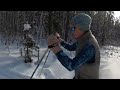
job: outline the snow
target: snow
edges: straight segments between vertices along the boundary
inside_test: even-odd
[[[99,74],[100,78],[101,79],[120,79],[120,70],[119,72],[120,66],[120,47],[108,46],[101,48],[101,56],[100,71],[100,76]]]
[[[24,58],[20,56],[19,51],[20,48],[16,47],[15,45],[11,45],[10,48],[10,53],[8,53],[8,49],[4,46],[1,43],[0,48],[0,79],[30,79],[31,76],[35,69],[37,65],[33,64],[37,61],[37,58],[35,57],[33,57],[33,63],[24,63]],[[74,74],[74,70],[73,72],[69,72],[66,68],[63,67],[57,59],[55,55],[51,52],[50,53],[48,59],[42,71],[42,68],[48,53],[46,55],[40,65],[33,77],[33,79],[39,79],[37,78],[44,79],[63,79],[61,78],[69,79],[73,78]],[[40,60],[41,58],[47,49],[47,45],[45,41],[43,40],[42,40],[40,51]]]
[[[41,64],[41,65],[38,70],[36,74],[34,75],[38,78],[45,79],[72,79],[74,76],[74,71],[71,72],[66,69],[66,68],[62,66],[60,62],[58,61],[56,57],[52,51],[50,51],[50,53],[46,63],[44,67],[41,75],[40,76],[42,65],[43,67],[43,64],[45,61],[48,54],[48,52],[45,57],[46,58],[44,58],[42,63]],[[66,55],[70,55],[70,52],[66,50],[64,52],[68,54]]]
[[[20,56],[19,51],[20,48],[19,48],[14,45],[10,46],[10,54],[8,53],[8,49],[4,46],[1,43],[0,46],[0,79],[30,79],[31,76],[36,67],[36,65],[34,64],[37,60],[37,58],[35,57],[33,57],[33,63],[24,63],[24,58]],[[110,46],[105,46],[100,49],[101,54],[100,71],[100,79],[120,79],[120,71],[119,73],[120,65],[120,47]],[[52,51],[50,51],[50,53],[46,63],[43,69],[42,68],[48,54],[48,52],[45,56],[39,67],[33,77],[33,79],[72,79],[74,76],[74,71],[69,71],[64,67],[61,64],[57,59],[55,55],[54,55]],[[45,41],[43,40],[41,44],[40,54],[40,58],[42,57],[45,52],[47,48],[47,45]],[[70,52],[63,48],[62,48],[67,55],[71,58],[73,58],[75,52]]]
[[[54,78],[53,79],[55,78],[56,79],[65,79],[63,78],[67,79],[70,79],[74,77],[74,71],[71,72],[67,70],[67,69],[63,67],[57,59],[55,55],[51,52],[50,51],[50,56],[48,57],[48,61],[46,63],[45,68],[43,72],[43,73],[46,77],[48,79]],[[50,72],[50,73],[49,74],[49,72]],[[50,75],[50,76],[49,77],[49,75]]]

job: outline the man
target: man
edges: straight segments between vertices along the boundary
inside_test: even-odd
[[[71,22],[72,26],[73,35],[77,41],[77,42],[71,45],[70,45],[65,42],[60,37],[58,33],[56,36],[50,35],[52,36],[48,37],[48,46],[55,54],[62,65],[70,71],[75,70],[75,75],[74,79],[98,79],[99,77],[99,72],[100,58],[100,54],[99,47],[98,43],[96,39],[93,35],[90,29],[92,21],[91,17],[89,15],[82,13],[81,14],[74,16]],[[76,51],[76,56],[72,59],[71,59],[65,54],[61,48],[60,49],[59,43],[65,48],[70,51]]]

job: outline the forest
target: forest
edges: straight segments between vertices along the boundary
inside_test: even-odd
[[[70,43],[74,42],[74,40],[71,28],[71,21],[74,16],[81,13],[85,13],[91,16],[92,20],[91,30],[94,35],[98,41],[98,42],[100,46],[100,79],[118,79],[120,78],[120,74],[119,70],[120,66],[119,64],[120,56],[120,19],[119,17],[115,17],[115,15],[114,11],[0,11],[0,78],[11,79],[35,79],[33,78],[40,79],[70,79],[74,77],[74,71],[72,72],[68,71],[62,64],[61,65],[57,58],[54,54],[48,47],[47,39],[50,34],[55,34],[55,32],[59,33],[62,39],[63,39],[67,42]],[[35,42],[35,45],[32,45],[37,47],[37,49],[28,47],[29,44],[23,44],[23,41],[27,42],[24,37],[25,33],[24,25],[27,25],[31,27],[28,31],[33,38]],[[69,51],[62,47],[61,47],[64,51],[70,58],[74,58],[75,56],[75,52],[73,51]],[[32,61],[26,62],[27,59]]]
[[[91,30],[97,39],[100,45],[100,46],[109,45],[119,46],[120,44],[119,40],[120,36],[120,31],[119,33],[120,27],[120,25],[119,18],[115,18],[114,16],[114,12],[112,11],[0,11],[0,35],[1,43],[6,44],[4,45],[9,45],[14,42],[17,41],[17,45],[19,45],[23,37],[23,30],[24,26],[23,26],[27,21],[31,26],[31,27],[30,31],[34,38],[37,44],[39,42],[41,38],[45,38],[49,35],[55,32],[58,32],[65,41],[69,41],[71,38],[70,25],[70,21],[73,16],[80,13],[85,13],[91,16],[92,18],[92,23]]]

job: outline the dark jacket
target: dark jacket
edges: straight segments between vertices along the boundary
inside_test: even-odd
[[[77,40],[77,42],[71,45],[68,44],[63,41],[62,43],[61,41],[61,45],[65,48],[70,51],[76,51],[76,56],[72,59],[69,58],[62,50],[57,53],[56,55],[58,59],[64,67],[68,69],[70,71],[75,70],[75,78],[78,79],[98,79],[99,77],[99,71],[100,59],[100,55],[99,46],[97,41],[91,32],[90,30],[89,32],[87,32],[84,36]]]

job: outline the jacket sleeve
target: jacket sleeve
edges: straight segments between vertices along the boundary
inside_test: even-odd
[[[92,58],[96,57],[95,56],[95,49],[93,45],[86,45],[77,56],[76,56],[72,59],[69,58],[62,50],[57,53],[56,55],[58,59],[63,66],[70,71],[75,70],[77,67],[82,65],[86,63],[86,62],[90,62],[92,60],[96,60]]]
[[[63,41],[62,40],[61,44],[64,48],[70,51],[75,51],[76,49],[76,43],[71,44],[71,45]]]

